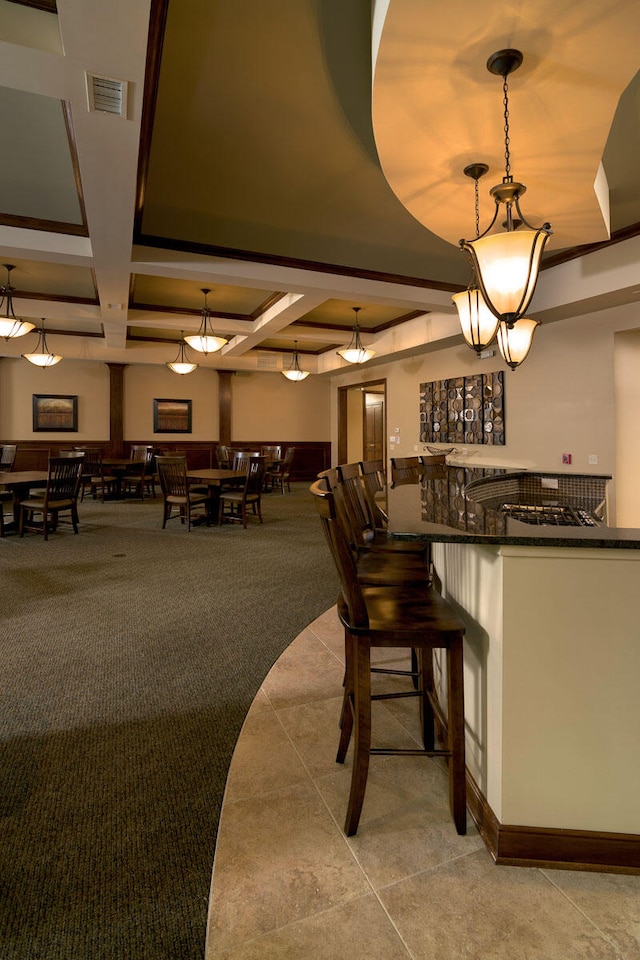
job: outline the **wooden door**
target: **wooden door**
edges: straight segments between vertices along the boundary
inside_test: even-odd
[[[363,397],[363,424],[364,428],[363,445],[364,460],[384,460],[384,395],[377,393],[373,394],[364,392]]]

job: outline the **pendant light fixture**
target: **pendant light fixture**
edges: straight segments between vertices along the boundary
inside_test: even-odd
[[[514,180],[511,174],[509,122],[508,76],[522,64],[523,56],[519,50],[505,49],[493,54],[487,61],[488,72],[503,78],[504,127],[505,139],[505,174],[501,183],[493,187],[490,192],[495,202],[494,216],[486,230],[473,241],[461,240],[459,245],[470,253],[482,295],[489,310],[510,328],[525,315],[531,301],[537,280],[542,253],[552,230],[549,222],[537,229],[528,223],[520,208],[519,202],[526,189],[525,185]],[[506,212],[505,231],[490,234],[497,220],[503,203]]]
[[[309,376],[310,372],[302,370],[299,363],[299,354],[297,348],[297,339],[294,343],[294,351],[292,361],[290,366],[288,369],[281,371],[286,378],[291,381],[299,382],[305,379]]]
[[[167,367],[173,372],[180,375],[185,375],[190,373],[199,367],[197,363],[190,362],[186,353],[186,344],[184,340],[184,331],[181,331],[181,339],[178,354],[174,360],[166,363]]]
[[[351,340],[348,346],[337,351],[340,356],[349,363],[358,364],[366,362],[375,355],[375,351],[364,347],[361,341],[358,320],[358,314],[362,307],[352,307],[355,314],[355,324]]]
[[[500,323],[497,335],[498,347],[503,358],[512,370],[521,364],[527,357],[531,347],[534,334],[541,322],[530,318],[522,317],[514,326],[510,327],[504,322]]]
[[[454,295],[452,299],[457,308],[462,332],[466,343],[479,354],[494,340],[500,321],[487,306],[479,286],[473,261],[472,262],[472,273],[470,282],[467,290]],[[465,167],[463,173],[474,181],[475,195],[475,220],[476,238],[479,238],[479,208],[478,185],[479,179],[488,172],[488,165],[484,163],[474,163]]]
[[[2,265],[7,271],[7,279],[5,284],[0,289],[1,298],[0,303],[0,336],[6,339],[13,339],[24,335],[34,330],[35,324],[16,317],[13,307],[12,296],[14,288],[10,285],[10,279],[11,271],[15,269],[15,265],[7,264]]]
[[[228,340],[220,336],[216,336],[210,324],[210,319],[211,315],[207,305],[207,295],[211,292],[209,288],[202,288],[201,291],[204,295],[204,304],[201,312],[202,316],[200,328],[197,335],[190,335],[184,338],[187,344],[196,350],[206,355],[212,353],[219,351],[222,347],[228,343]]]
[[[32,364],[42,368],[45,368],[53,366],[63,359],[61,355],[56,355],[50,352],[48,348],[44,326],[45,318],[42,318],[42,326],[38,331],[38,341],[35,351],[31,353],[26,353],[21,356]]]

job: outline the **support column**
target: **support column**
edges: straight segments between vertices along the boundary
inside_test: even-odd
[[[231,414],[232,408],[231,381],[232,371],[222,370],[218,370],[219,384],[219,443],[226,445],[230,445],[231,441]]]
[[[115,457],[124,457],[124,398],[123,375],[126,364],[107,363],[110,373],[110,439],[111,455]]]

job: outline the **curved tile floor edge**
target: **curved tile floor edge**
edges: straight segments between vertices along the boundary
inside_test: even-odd
[[[209,909],[205,960],[330,960],[347,955],[356,960],[458,959],[462,955],[490,957],[508,955],[564,960],[593,955],[602,960],[624,957],[620,944],[634,942],[633,957],[640,956],[640,935],[632,923],[640,891],[640,878],[495,866],[470,819],[467,837],[458,837],[449,813],[447,773],[442,762],[419,757],[373,757],[358,835],[347,839],[342,830],[350,783],[350,754],[344,765],[335,764],[344,664],[344,639],[334,606],[300,633],[271,669],[245,720],[230,766],[219,827]],[[388,744],[414,746],[420,733],[415,699],[374,703],[374,739]],[[400,668],[408,665],[409,651],[379,651],[380,659]]]

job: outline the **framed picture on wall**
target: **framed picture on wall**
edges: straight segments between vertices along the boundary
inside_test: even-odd
[[[154,433],[192,433],[192,400],[154,399]]]
[[[33,432],[78,432],[78,395],[33,395]]]

